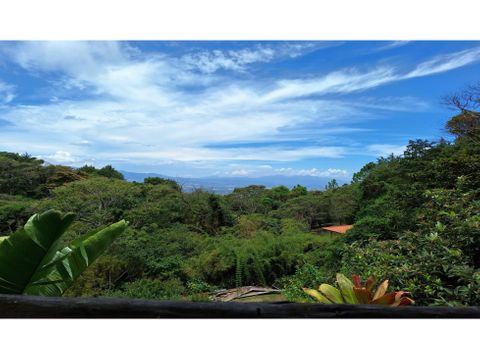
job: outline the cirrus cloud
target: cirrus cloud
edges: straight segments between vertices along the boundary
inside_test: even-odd
[[[321,51],[322,47],[315,43],[294,43],[262,44],[233,49],[207,49],[176,55],[159,52],[145,52],[127,43],[109,42],[22,42],[13,44],[2,44],[1,50],[17,68],[32,76],[48,79],[49,91],[54,93],[43,103],[14,102],[16,92],[23,90],[17,86],[0,82],[0,117],[9,123],[9,132],[0,135],[5,150],[37,153],[45,156],[49,161],[81,164],[92,161],[103,164],[116,161],[126,167],[173,161],[192,164],[211,163],[213,172],[232,162],[269,162],[278,165],[272,173],[319,176],[347,176],[348,171],[329,166],[305,167],[299,170],[284,163],[315,159],[319,161],[340,159],[356,153],[380,156],[401,152],[402,147],[396,144],[368,144],[352,141],[339,144],[338,137],[368,131],[363,124],[382,116],[382,112],[424,111],[429,105],[412,96],[377,98],[343,98],[389,84],[457,69],[480,60],[480,47],[430,57],[406,68],[383,62],[379,65],[342,67],[327,71],[318,70],[307,74],[269,77],[259,80],[249,76],[240,76],[256,66],[268,66],[275,61],[299,58],[314,51]],[[246,168],[236,174],[246,176],[252,173]],[[73,90],[77,98],[68,97]]]

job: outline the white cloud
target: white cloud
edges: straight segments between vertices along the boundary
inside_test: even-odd
[[[404,151],[396,145],[378,144],[361,149],[359,144],[342,147],[320,142],[326,138],[347,132],[363,131],[362,126],[351,125],[376,116],[376,110],[405,111],[412,107],[421,108],[417,99],[409,98],[357,101],[325,98],[321,96],[358,92],[396,81],[445,71],[477,61],[480,57],[480,50],[476,48],[434,58],[419,64],[414,70],[403,72],[392,66],[382,66],[364,70],[356,68],[333,71],[319,76],[263,82],[245,79],[238,80],[214,74],[218,69],[245,71],[251,64],[268,62],[284,57],[295,57],[317,48],[309,43],[291,43],[275,46],[260,46],[231,51],[192,53],[186,57],[174,58],[159,54],[143,54],[131,47],[120,43],[91,42],[41,43],[25,42],[4,50],[18,65],[31,72],[57,74],[57,92],[49,103],[37,105],[19,105],[2,107],[0,115],[15,125],[16,131],[0,137],[3,147],[8,150],[44,154],[49,161],[83,164],[87,161],[109,162],[115,160],[126,163],[147,164],[158,162],[205,162],[260,161],[285,162],[313,158],[341,158],[355,151],[362,151],[372,155],[381,156]],[[285,167],[283,171],[314,176],[344,176],[341,169],[310,169],[296,170]],[[82,94],[91,95],[82,100],[64,100],[61,90],[73,89]],[[301,144],[313,138],[323,145],[286,147],[278,144],[289,141]],[[228,147],[224,144],[242,144],[271,142],[269,146]],[[0,82],[0,102],[5,91]],[[195,91],[184,90],[193,86]],[[13,88],[6,88],[12,94]]]
[[[322,77],[318,77],[309,79],[281,80],[277,82],[277,86],[270,92],[266,94],[264,100],[270,101],[288,98],[302,97],[316,95],[348,93],[365,90],[393,82],[418,77],[426,76],[451,70],[479,61],[480,61],[480,47],[478,47],[458,52],[442,55],[421,63],[414,70],[404,73],[399,72],[396,68],[383,66],[371,70],[362,72],[357,69],[349,69],[332,72]]]
[[[322,43],[304,42],[296,43],[287,43],[289,42],[275,45],[258,45],[254,47],[248,47],[235,50],[218,50],[194,52],[184,55],[180,60],[185,64],[187,69],[192,70],[198,70],[204,73],[211,74],[221,69],[241,72],[246,71],[248,65],[259,63],[268,63],[275,59],[284,58],[295,58],[324,46]]]
[[[78,160],[72,156],[72,154],[66,151],[61,151],[57,151],[53,154],[36,155],[39,157],[49,162],[55,163],[66,164],[74,163]]]
[[[238,71],[244,71],[246,65],[259,62],[270,62],[274,56],[273,50],[266,48],[260,48],[255,50],[247,49],[242,50],[225,52],[220,50],[216,50],[209,52],[205,51],[198,53],[184,55],[181,60],[185,63],[188,69],[195,69],[208,74],[213,73],[220,69]]]
[[[102,71],[98,67],[99,64],[118,64],[124,62],[129,53],[126,47],[120,43],[116,42],[90,41],[92,42],[74,41],[26,41],[17,43],[10,47],[5,47],[4,52],[6,53],[23,68],[34,71],[44,71],[48,72],[61,71],[78,77],[82,74],[87,74]]]
[[[93,143],[91,141],[87,140],[80,140],[72,142],[73,145],[86,146],[91,146]]]
[[[329,168],[325,170],[321,170],[316,168],[306,169],[281,168],[280,168],[273,171],[279,174],[291,176],[303,176],[326,177],[330,177],[345,178],[349,175],[348,171],[343,169]]]
[[[244,169],[236,169],[238,170],[234,170],[226,174],[236,176],[245,176],[251,174],[251,171]]]
[[[14,86],[1,81],[0,82],[0,104],[7,104],[11,102],[15,97],[15,88]]]
[[[403,155],[404,151],[406,150],[406,146],[404,145],[381,144],[373,144],[368,146],[367,147],[367,151],[373,155],[377,156],[378,157],[386,157],[392,154],[397,155]]]
[[[270,165],[250,165],[234,163],[226,165],[226,170],[215,173],[220,176],[241,176],[252,177],[275,176],[279,175],[286,176],[307,176],[323,178],[335,178],[341,180],[348,180],[350,174],[347,170],[343,169],[330,168],[324,169],[311,168],[307,169],[302,168],[282,167],[274,167]]]
[[[418,99],[414,97],[407,96],[401,97],[390,97],[374,98],[376,97],[361,97],[356,100],[352,102],[356,107],[362,108],[364,107],[370,110],[374,109],[379,110],[383,110],[393,112],[411,112],[412,108],[416,109],[416,111],[425,111],[431,109],[431,104],[425,101]]]
[[[412,42],[410,41],[392,41],[387,44],[381,46],[373,50],[375,52],[383,51],[392,49],[404,46]]]
[[[347,170],[343,169],[329,168],[325,169],[311,168],[300,168],[284,167],[276,168],[269,165],[254,165],[236,164],[234,163],[227,166],[228,169],[222,172],[218,172],[217,175],[226,176],[239,176],[256,177],[275,176],[279,175],[284,176],[307,176],[325,178],[349,179],[350,174]]]
[[[405,75],[405,78],[409,78],[426,76],[451,70],[476,62],[480,61],[480,47],[477,47],[453,53],[438,56],[420,64],[412,71]]]
[[[399,79],[392,68],[381,67],[367,72],[361,72],[355,69],[336,71],[319,78],[290,80],[282,80],[278,81],[275,88],[264,96],[263,101],[277,101],[290,98],[295,98],[316,95],[320,95],[336,93],[348,93],[356,91],[364,90],[378,86]]]
[[[177,161],[191,162],[198,161],[228,161],[232,160],[239,161],[272,161],[276,162],[289,161],[297,161],[302,159],[315,158],[341,158],[347,151],[340,147],[335,147],[300,147],[293,149],[288,149],[276,147],[260,148],[255,147],[247,148],[211,149],[207,148],[185,147],[166,148],[162,150],[137,151],[133,150],[127,153],[121,152],[110,153],[107,151],[100,156],[107,158],[117,157],[149,162],[156,159],[165,160],[171,159]]]

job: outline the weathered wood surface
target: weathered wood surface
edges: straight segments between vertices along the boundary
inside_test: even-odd
[[[225,289],[217,291],[212,295],[210,296],[210,300],[215,301],[220,301],[224,302],[237,301],[243,300],[247,298],[260,298],[265,295],[281,295],[281,291],[277,289],[263,287],[251,286],[245,286],[237,288],[229,289]],[[283,301],[287,300],[283,296]]]
[[[0,295],[0,318],[480,318],[480,307],[421,307],[417,306],[394,308],[365,305],[333,305],[282,303],[226,303],[214,302],[208,303],[172,301],[152,301],[128,299],[84,298],[54,298],[27,296]]]

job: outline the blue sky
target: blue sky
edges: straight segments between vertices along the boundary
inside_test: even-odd
[[[461,89],[466,85],[480,80],[480,42],[366,42],[291,42],[224,41],[180,42],[0,42],[0,151],[28,152],[51,163],[80,166],[86,163],[101,166],[112,163],[118,169],[140,172],[155,172],[173,176],[237,176],[306,175],[347,180],[366,163],[391,153],[400,154],[409,139],[423,138],[434,139],[444,136],[443,125],[453,113],[441,105],[441,97]]]

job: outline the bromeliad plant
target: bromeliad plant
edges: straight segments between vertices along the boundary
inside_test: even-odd
[[[318,290],[303,288],[304,292],[318,301],[325,304],[371,304],[376,305],[399,306],[409,305],[415,302],[409,297],[409,293],[405,291],[396,291],[387,293],[389,281],[385,280],[374,290],[376,283],[376,278],[372,274],[367,280],[363,286],[360,278],[357,274],[352,276],[353,283],[344,275],[339,273],[336,278],[339,289],[328,284],[321,284]]]
[[[53,296],[61,296],[93,261],[99,257],[116,238],[125,230],[127,223],[123,220],[108,226],[100,228],[72,241],[67,245],[61,242],[61,236],[73,222],[75,216],[70,213],[64,215],[58,211],[50,210],[40,214],[35,214],[27,222],[24,227],[8,237],[0,237],[0,293],[7,294],[19,294]]]

